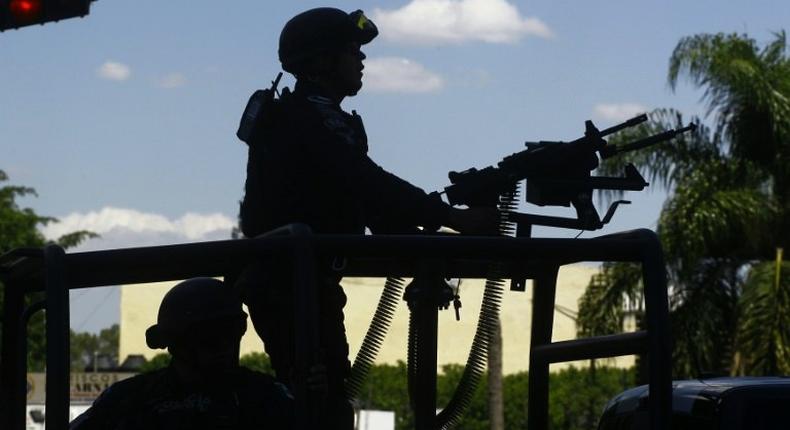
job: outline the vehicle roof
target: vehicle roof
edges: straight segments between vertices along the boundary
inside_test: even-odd
[[[706,404],[712,406],[729,392],[736,390],[763,387],[774,387],[778,388],[785,387],[790,391],[790,377],[720,377],[701,379],[673,381],[673,413],[691,413],[693,409],[698,409]],[[604,415],[629,413],[641,409],[647,409],[648,385],[643,385],[622,392],[610,400],[604,409]]]

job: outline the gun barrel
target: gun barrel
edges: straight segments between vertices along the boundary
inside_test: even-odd
[[[695,129],[697,125],[691,124],[687,126],[679,129],[671,129],[655,135],[644,138],[620,147],[611,147],[606,151],[601,151],[601,158],[606,159],[611,157],[620,153],[632,151],[640,149],[672,139],[678,135]]]
[[[646,114],[641,114],[622,123],[608,128],[600,132],[600,135],[603,136],[609,135],[626,128],[632,127],[647,121],[648,118]]]

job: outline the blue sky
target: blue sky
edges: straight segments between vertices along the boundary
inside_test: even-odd
[[[390,0],[328,3],[311,1],[289,2],[236,0],[232,2],[99,0],[93,3],[89,17],[0,33],[0,168],[9,174],[12,183],[36,187],[40,197],[21,202],[38,212],[59,217],[63,222],[44,231],[51,236],[77,228],[89,228],[104,235],[80,248],[89,249],[225,238],[235,218],[243,187],[247,149],[234,137],[239,117],[250,92],[268,85],[280,69],[276,54],[279,31],[290,17],[310,7],[330,5],[349,10],[360,8],[378,24],[382,35],[366,48],[365,86],[359,95],[344,102],[346,110],[356,109],[364,118],[374,161],[429,191],[447,186],[447,171],[488,165],[522,148],[525,140],[570,140],[581,135],[586,118],[605,128],[640,111],[673,106],[688,115],[704,114],[699,92],[684,84],[671,93],[666,82],[668,59],[679,38],[698,33],[745,32],[763,44],[790,22],[790,4],[785,1],[618,1]],[[117,320],[117,291],[81,293],[71,313],[74,328],[93,331]],[[654,227],[665,193],[654,190],[628,196],[635,204],[622,208],[606,232],[638,227]],[[539,232],[566,237],[577,232]]]

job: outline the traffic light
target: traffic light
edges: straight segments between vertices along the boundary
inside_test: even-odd
[[[0,0],[0,31],[28,26],[88,15],[92,0]]]

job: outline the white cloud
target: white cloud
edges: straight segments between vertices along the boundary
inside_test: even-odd
[[[79,230],[88,230],[100,234],[101,238],[90,240],[77,250],[116,248],[136,246],[146,246],[206,240],[230,239],[231,230],[236,224],[235,220],[223,214],[206,214],[188,213],[174,220],[159,214],[142,212],[130,209],[106,207],[99,210],[85,213],[73,213],[59,219],[58,223],[52,223],[42,228],[42,232],[47,239],[55,239],[67,233]]]
[[[180,87],[186,84],[187,81],[185,76],[180,73],[170,73],[159,80],[158,83],[160,87],[170,89]]]
[[[392,57],[365,59],[364,80],[364,89],[375,92],[396,92],[419,93],[434,92],[440,90],[444,84],[442,77],[415,62],[404,58]]]
[[[111,61],[105,61],[96,71],[97,76],[103,79],[118,81],[126,81],[131,75],[131,69],[126,65],[122,63]]]
[[[547,25],[537,18],[521,16],[517,8],[506,0],[412,0],[400,9],[391,10],[375,9],[371,17],[380,29],[382,37],[400,42],[435,45],[457,43],[468,41],[482,41],[490,43],[512,43],[527,35],[549,38],[554,35]]]
[[[645,113],[649,110],[645,106],[635,103],[615,103],[613,104],[597,104],[594,108],[594,115],[597,119],[601,119],[615,121],[624,121],[643,113]]]

